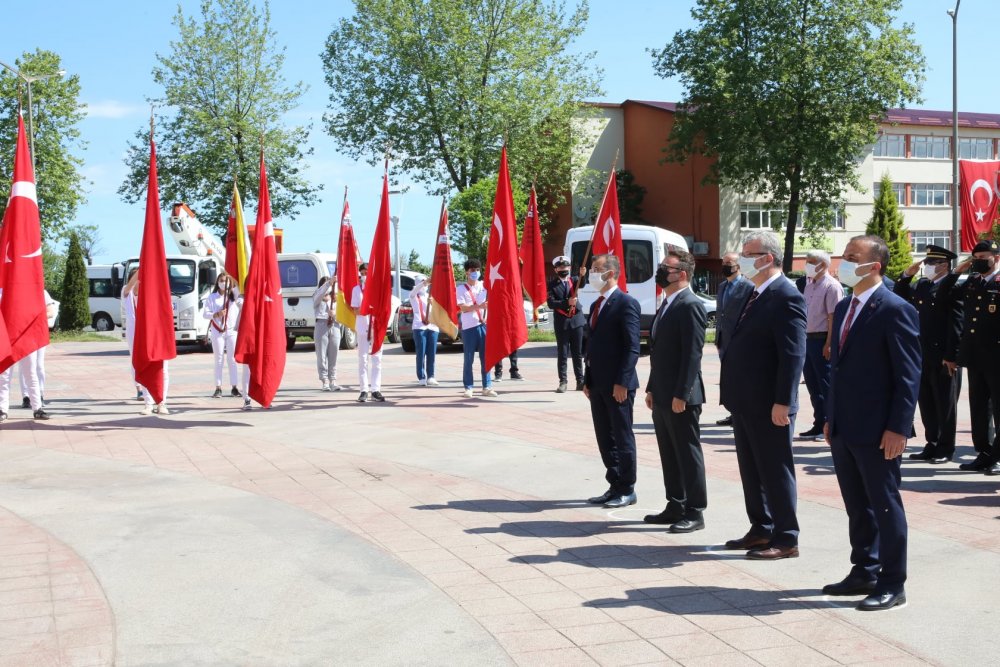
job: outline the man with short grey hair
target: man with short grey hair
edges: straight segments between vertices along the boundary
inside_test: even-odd
[[[807,316],[806,339],[806,357],[803,373],[813,410],[813,424],[811,428],[799,434],[801,438],[822,441],[825,418],[825,398],[829,389],[831,338],[831,325],[834,309],[843,296],[843,289],[840,284],[829,272],[831,262],[830,255],[823,250],[813,249],[806,254],[806,283],[803,293],[806,302]]]

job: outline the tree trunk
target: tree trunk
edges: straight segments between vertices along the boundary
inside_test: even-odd
[[[790,180],[790,194],[784,244],[784,254],[782,266],[783,273],[791,271],[795,244],[796,224],[800,208],[801,180],[802,169],[801,164],[796,164],[793,168]]]

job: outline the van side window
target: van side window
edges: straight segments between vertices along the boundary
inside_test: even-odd
[[[319,274],[316,266],[312,261],[304,259],[288,259],[284,260],[279,260],[278,264],[282,288],[310,287],[314,288],[318,286],[319,278]]]
[[[112,297],[112,287],[110,279],[92,279],[89,280],[90,292],[89,297]]]
[[[653,256],[653,246],[651,242],[644,240],[631,240],[625,239],[622,244],[625,257],[624,267],[627,282],[635,284],[646,282],[654,276]]]

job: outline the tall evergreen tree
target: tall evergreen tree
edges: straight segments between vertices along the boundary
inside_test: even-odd
[[[899,209],[891,178],[888,173],[884,173],[880,183],[880,192],[875,199],[872,217],[866,227],[866,234],[879,236],[885,240],[888,246],[890,255],[889,264],[886,270],[886,275],[895,280],[913,262],[908,232],[903,226],[903,214]]]
[[[61,292],[60,318],[60,330],[81,330],[90,324],[89,293],[89,287],[83,253],[76,233],[71,231]]]

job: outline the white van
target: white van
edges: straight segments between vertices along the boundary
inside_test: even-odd
[[[112,331],[117,326],[121,326],[121,291],[122,285],[113,278],[112,265],[90,265],[85,268],[89,285],[89,307],[92,326],[97,331]]]
[[[297,336],[313,337],[315,320],[312,298],[321,278],[335,275],[337,254],[329,253],[282,253],[277,255],[279,272],[282,288],[286,335],[286,345],[289,350],[293,348]],[[355,332],[341,324],[341,349],[354,349],[358,345]]]
[[[687,243],[681,235],[660,227],[631,224],[622,224],[624,259],[622,269],[626,277],[628,293],[639,302],[641,309],[640,329],[642,338],[647,338],[660,298],[660,292],[655,283],[655,270],[666,256],[671,247],[687,251]],[[571,228],[567,232],[563,253],[572,260],[572,275],[577,275],[593,231],[593,226]],[[578,295],[580,309],[588,313],[599,293],[585,281]],[[586,260],[589,266],[592,257]]]

